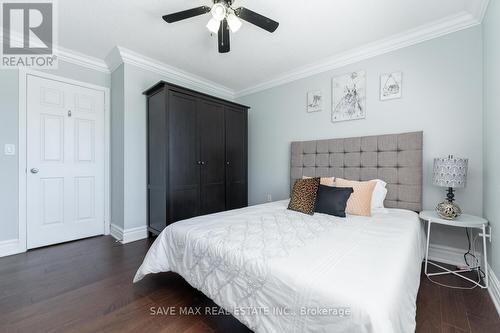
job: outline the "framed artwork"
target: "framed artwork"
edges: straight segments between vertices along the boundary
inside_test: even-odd
[[[332,122],[336,122],[361,119],[366,118],[366,71],[358,71],[343,75],[333,78],[332,83]]]
[[[322,106],[323,102],[322,97],[322,91],[318,90],[319,91],[314,91],[308,92],[307,97],[307,111],[308,113],[313,112],[317,112],[322,110]]]
[[[382,101],[401,98],[402,96],[402,72],[396,72],[388,74],[382,74],[380,77],[380,100]]]

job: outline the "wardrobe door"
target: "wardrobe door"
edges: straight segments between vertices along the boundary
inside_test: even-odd
[[[226,204],[225,170],[224,107],[217,103],[208,100],[200,99],[198,103],[198,130],[200,142],[201,166],[201,214],[204,215],[224,211]]]
[[[199,159],[199,139],[197,133],[197,100],[192,96],[175,91],[170,91],[168,102],[169,115],[168,119],[169,135],[169,168],[170,198],[168,198],[169,206],[169,221],[170,223],[199,215],[200,209],[199,201],[200,195],[200,167],[198,163]]]
[[[247,109],[225,108],[226,154],[226,206],[228,210],[245,207],[248,205],[247,190]]]
[[[150,231],[157,233],[161,232],[167,225],[166,207],[167,179],[167,137],[165,99],[165,89],[153,95],[148,98],[148,218]]]

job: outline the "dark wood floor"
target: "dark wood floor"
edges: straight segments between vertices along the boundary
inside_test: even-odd
[[[131,281],[151,242],[145,240],[123,246],[114,242],[111,237],[98,237],[85,240],[39,249],[15,256],[0,258],[0,332],[142,332],[249,332],[246,328],[230,316],[186,315],[150,315],[151,307],[158,313],[158,308],[191,306],[198,307],[215,306],[209,299],[191,287],[180,276],[170,273],[164,273],[148,277],[134,286]],[[470,291],[451,290],[432,284],[423,276],[417,303],[417,332],[500,332],[500,319],[486,291],[477,289]],[[451,277],[440,280],[450,283],[459,283]]]

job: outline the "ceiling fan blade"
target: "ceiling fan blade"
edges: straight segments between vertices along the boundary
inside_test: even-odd
[[[228,26],[227,19],[225,19],[221,22],[218,34],[218,45],[219,53],[228,53],[230,50],[230,35]]]
[[[272,33],[279,27],[279,23],[275,21],[257,13],[243,7],[235,9],[235,14],[240,18],[261,28]]]
[[[169,23],[173,23],[182,20],[201,15],[205,14],[209,12],[210,12],[211,8],[206,6],[202,6],[200,7],[194,8],[171,14],[165,15],[163,17],[164,20]]]

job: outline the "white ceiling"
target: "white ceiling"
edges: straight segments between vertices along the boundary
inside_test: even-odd
[[[71,0],[59,2],[59,46],[102,59],[117,45],[207,79],[236,91],[252,87],[299,68],[385,38],[447,18],[462,15],[467,11],[473,16],[481,15],[486,0],[286,0],[279,1],[259,0],[236,0],[235,7],[244,6],[280,22],[280,26],[274,35],[245,22],[241,30],[232,36],[230,54],[218,54],[216,36],[211,36],[205,27],[210,14],[167,25],[162,19],[162,15],[202,5],[209,5],[211,0]]]

